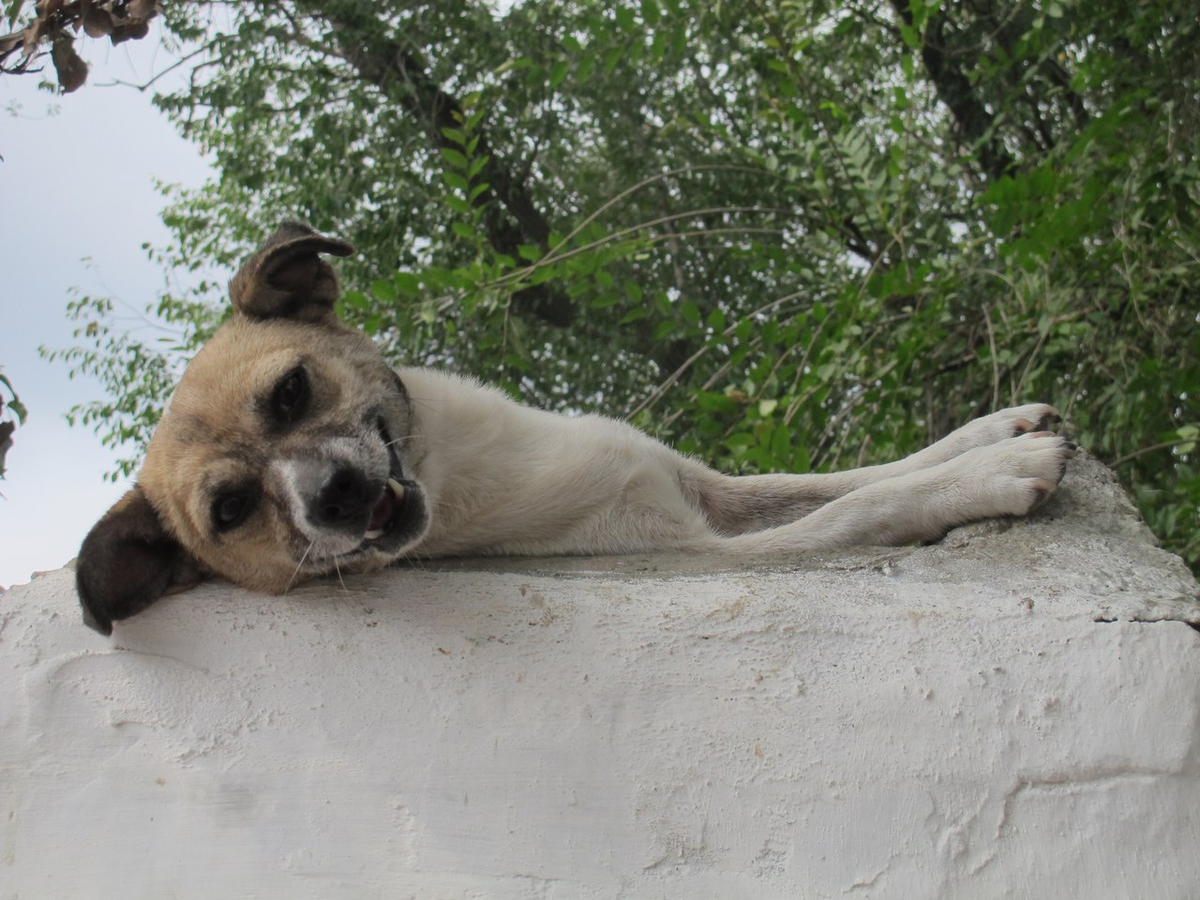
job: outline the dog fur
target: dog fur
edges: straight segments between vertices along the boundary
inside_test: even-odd
[[[190,363],[157,428],[136,485],[100,520],[84,540],[77,564],[77,583],[86,623],[103,634],[163,596],[216,574],[250,589],[279,593],[314,576],[378,569],[402,558],[471,555],[625,554],[666,550],[776,554],[864,545],[893,545],[937,539],[954,526],[988,517],[1026,514],[1056,488],[1075,446],[1048,430],[1059,419],[1053,407],[1033,403],[984,416],[903,461],[834,474],[727,476],[685,457],[621,422],[597,415],[567,417],[525,407],[470,379],[422,368],[391,369],[368,338],[337,323],[337,277],[320,254],[349,255],[350,245],[289,221],[241,269],[229,286],[234,313]]]

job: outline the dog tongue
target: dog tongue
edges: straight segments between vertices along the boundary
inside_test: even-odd
[[[367,532],[382,530],[390,520],[393,513],[395,503],[393,492],[390,486],[385,486],[381,496],[373,510],[367,528]]]

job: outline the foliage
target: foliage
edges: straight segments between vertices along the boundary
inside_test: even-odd
[[[231,266],[281,218],[296,215],[356,243],[361,255],[344,265],[345,318],[372,333],[396,360],[452,366],[500,382],[516,396],[545,407],[621,414],[728,471],[811,471],[899,457],[987,409],[1040,398],[1056,403],[1076,425],[1081,443],[1116,468],[1156,532],[1195,566],[1200,564],[1199,349],[1200,21],[1184,0],[1040,2],[753,0],[701,4],[690,0],[527,0],[502,12],[476,0],[428,3],[280,0],[263,4],[172,3],[163,10],[169,32],[198,46],[186,89],[155,100],[188,136],[214,155],[219,175],[201,190],[174,192],[166,217],[178,239],[163,262]],[[96,328],[71,362],[103,376],[115,400],[90,412],[112,440],[144,441],[169,381],[170,359],[107,329],[96,301],[74,311]],[[164,297],[157,312],[184,331],[186,354],[223,314],[214,284]]]
[[[23,425],[28,415],[27,409],[20,399],[9,378],[0,369],[0,416],[5,416],[0,421],[0,479],[4,478],[6,471],[5,465],[7,452],[13,444],[13,434],[18,424]],[[10,412],[13,418],[7,417]]]

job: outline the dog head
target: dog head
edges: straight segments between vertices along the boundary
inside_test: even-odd
[[[350,244],[320,235],[300,223],[285,223],[234,277],[229,288],[235,312],[189,364],[150,441],[136,487],[115,504],[84,539],[77,563],[77,585],[87,625],[109,635],[114,621],[137,613],[165,594],[190,587],[212,573],[249,588],[280,594],[297,581],[330,572],[361,571],[384,566],[421,540],[429,520],[423,490],[414,480],[410,446],[412,410],[402,382],[366,336],[339,325],[333,308],[339,292],[336,275],[320,254],[350,255]]]

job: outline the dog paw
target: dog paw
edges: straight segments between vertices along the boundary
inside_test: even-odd
[[[1046,502],[1056,490],[1067,469],[1067,461],[1075,455],[1076,445],[1051,431],[1029,431],[965,452],[950,463],[955,474],[955,493],[964,500],[965,521],[1001,516],[1024,516]],[[1027,416],[1015,417],[1028,420]]]
[[[1038,403],[1008,408],[980,418],[969,424],[967,428],[974,427],[980,437],[990,443],[1025,434],[1052,431],[1062,423],[1062,418],[1058,411],[1050,405]]]
[[[1050,405],[1038,403],[1008,408],[974,420],[953,432],[941,442],[947,453],[956,455],[978,447],[988,446],[1019,435],[1050,431],[1063,422],[1057,410]]]
[[[971,485],[970,493],[979,505],[976,512],[979,517],[1006,515],[1025,515],[1045,503],[1057,488],[1065,473],[1067,462],[1078,452],[1076,444],[1050,431],[1038,430],[1011,436],[997,443],[970,451],[957,458],[960,470]]]

